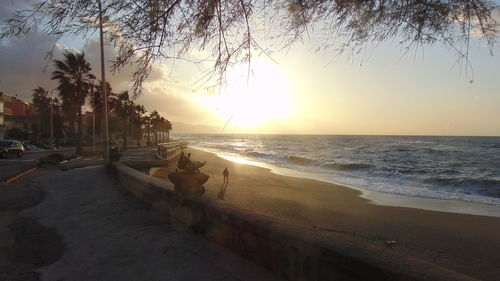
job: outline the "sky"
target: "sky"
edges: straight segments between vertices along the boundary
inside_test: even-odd
[[[376,47],[368,46],[360,54],[339,56],[333,51],[316,51],[315,39],[311,38],[284,50],[272,52],[272,60],[266,56],[254,57],[251,64],[251,74],[247,76],[247,65],[238,65],[228,70],[226,85],[216,90],[200,82],[202,76],[211,66],[179,61],[154,64],[152,76],[145,83],[143,93],[135,102],[145,105],[148,111],[156,110],[174,124],[173,133],[253,133],[417,135],[459,135],[500,136],[500,46],[495,46],[492,56],[483,41],[472,40],[470,51],[472,66],[466,73],[464,67],[456,63],[456,53],[440,44],[420,48],[407,53],[395,42],[385,42]],[[45,58],[46,53],[54,47],[54,59],[62,59],[63,50],[83,51],[95,74],[99,77],[99,45],[95,34],[87,38],[64,38],[57,42],[42,30],[22,37],[3,41],[0,45],[0,91],[30,101],[34,87],[42,86],[49,91],[57,85],[49,79],[54,64]],[[129,89],[133,69],[130,65],[118,73],[108,73],[108,77],[115,92]],[[12,6],[12,0],[1,0],[0,18],[5,19]],[[113,56],[114,49],[107,47],[105,53],[107,60]]]

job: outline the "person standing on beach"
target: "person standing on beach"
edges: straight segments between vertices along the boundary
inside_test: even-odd
[[[226,166],[226,168],[223,171],[223,183],[219,192],[218,197],[218,198],[223,200],[225,195],[225,192],[228,185],[228,179],[229,173]]]
[[[227,169],[227,167],[226,167],[223,172],[224,184],[228,184],[228,179],[229,173]]]

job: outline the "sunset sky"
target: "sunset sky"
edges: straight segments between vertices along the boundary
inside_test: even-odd
[[[209,65],[177,61],[156,64],[152,75],[145,85],[143,94],[135,102],[145,105],[149,111],[156,109],[174,124],[173,133],[191,132],[236,133],[362,134],[433,135],[477,135],[500,136],[500,47],[496,46],[492,57],[484,42],[472,39],[470,51],[472,70],[456,63],[456,55],[453,50],[438,44],[413,50],[406,54],[396,41],[366,47],[365,51],[353,56],[346,54],[339,56],[332,50],[315,52],[317,45],[314,37],[285,50],[276,50],[272,55],[273,61],[265,56],[255,57],[251,65],[252,73],[247,81],[247,65],[237,65],[228,71],[226,85],[218,89],[199,81],[203,74],[210,69]],[[22,38],[3,41],[0,46],[0,91],[29,100],[34,88],[42,86],[49,90],[57,85],[49,79],[54,64],[44,59],[45,54],[51,49],[55,41],[43,32],[36,32]],[[99,55],[98,42],[95,35],[84,41],[80,38],[60,40],[56,45],[55,58],[60,60],[62,51],[69,48],[84,51],[93,68],[94,73],[99,77]],[[113,75],[109,75],[114,92],[129,89],[131,67]],[[0,18],[4,19],[10,9],[11,1],[2,0]],[[106,52],[108,60],[114,52],[109,47]]]

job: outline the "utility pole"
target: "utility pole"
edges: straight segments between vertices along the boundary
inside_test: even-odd
[[[53,147],[54,142],[53,133],[53,102],[52,95],[55,88],[51,90],[50,95],[50,140],[51,150]]]
[[[95,119],[96,115],[95,106],[95,94],[94,85],[92,85],[92,91],[93,99],[92,97],[93,109],[93,129],[92,127],[93,133],[93,151],[95,151],[96,136],[95,127]]]
[[[104,139],[103,148],[104,164],[106,168],[110,164],[109,153],[108,118],[108,108],[107,104],[108,100],[106,90],[105,68],[104,61],[103,38],[102,8],[101,4],[101,0],[98,0],[99,14],[99,19],[100,41],[101,63],[101,84],[103,96],[103,115]]]

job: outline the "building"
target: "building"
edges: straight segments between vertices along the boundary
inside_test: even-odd
[[[9,108],[10,110],[11,111],[9,115],[14,116],[25,116],[30,115],[31,111],[31,108],[29,103],[25,102],[20,99],[19,98],[7,95],[2,92],[0,92],[0,100],[3,101],[5,107]]]
[[[2,105],[2,109],[0,115],[1,120],[2,128],[0,128],[0,138],[4,138],[7,131],[13,128],[17,128],[22,130],[30,134],[34,134],[33,129],[38,127],[40,121],[38,116],[32,109],[30,104],[21,100],[16,97],[10,96],[0,92],[0,101]]]

